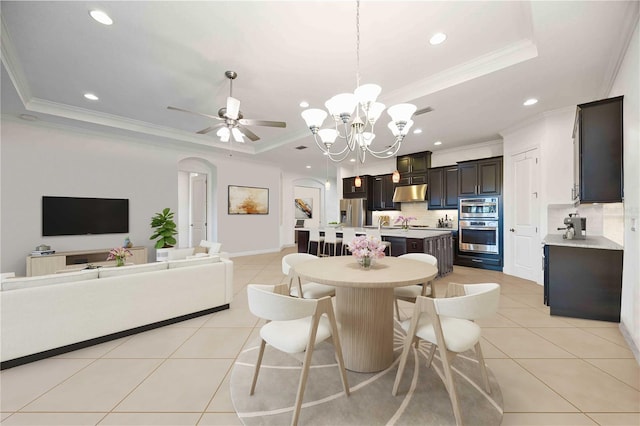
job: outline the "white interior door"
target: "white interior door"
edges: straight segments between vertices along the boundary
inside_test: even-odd
[[[193,173],[190,177],[190,218],[189,237],[190,247],[195,247],[203,240],[207,240],[207,175],[200,173]]]
[[[512,240],[514,267],[514,274],[519,277],[536,281],[541,267],[541,253],[538,232],[539,227],[538,192],[537,184],[538,180],[538,149],[533,149],[513,156],[512,169],[511,174],[515,187],[513,209],[514,207],[513,221],[509,230]]]

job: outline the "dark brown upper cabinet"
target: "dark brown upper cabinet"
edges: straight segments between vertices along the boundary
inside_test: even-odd
[[[458,163],[458,196],[489,195],[500,195],[502,188],[502,156],[485,159],[461,162]]]
[[[361,175],[361,186],[356,188],[355,183],[355,177],[343,178],[343,198],[347,199],[352,198],[368,198],[369,194],[370,180],[371,176],[367,175]]]
[[[574,130],[574,186],[572,194],[575,203],[589,203],[622,202],[623,196],[623,96],[577,105],[576,119]]]
[[[392,180],[392,174],[384,174],[386,175],[372,176],[371,179],[371,194],[368,205],[370,210],[396,210],[400,208],[400,203],[394,203],[393,200],[394,191],[396,186]]]
[[[428,210],[443,209],[457,209],[458,205],[458,166],[444,166],[446,167],[430,168],[428,171],[428,185],[427,190]]]
[[[423,184],[427,183],[427,172],[431,164],[431,151],[425,151],[398,157],[397,158],[397,169],[400,174],[399,186],[415,184]]]

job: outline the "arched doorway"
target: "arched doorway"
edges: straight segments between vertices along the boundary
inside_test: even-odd
[[[194,247],[202,240],[217,241],[217,224],[218,210],[216,204],[212,201],[216,200],[217,176],[217,168],[207,160],[195,157],[189,157],[179,161],[178,166],[178,247]]]

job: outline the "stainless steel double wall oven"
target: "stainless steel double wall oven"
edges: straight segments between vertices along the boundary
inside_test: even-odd
[[[499,201],[498,197],[477,197],[473,198],[459,198],[459,253],[479,253],[500,255],[499,240],[500,235],[499,218]]]

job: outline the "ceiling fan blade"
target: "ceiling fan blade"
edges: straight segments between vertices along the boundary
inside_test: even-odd
[[[200,134],[206,134],[218,128],[225,126],[225,123],[221,123],[214,126],[208,127],[197,132],[195,133]]]
[[[238,126],[244,135],[254,142],[260,139],[259,137],[248,129],[246,127]]]
[[[168,106],[167,109],[172,110],[174,110],[189,113],[199,115],[205,117],[214,119],[219,120],[224,120],[224,119],[217,116],[196,112],[176,107],[170,106]]]
[[[420,109],[415,112],[414,115],[415,116],[427,113],[433,111],[433,108],[431,107],[426,107],[421,109]]]
[[[240,101],[237,99],[230,96],[228,98],[227,96],[226,113],[227,117],[232,119],[235,120],[238,118],[240,109]]]
[[[245,119],[241,119],[237,121],[241,124],[246,125],[264,126],[273,127],[286,128],[286,122],[272,121],[263,120]]]

